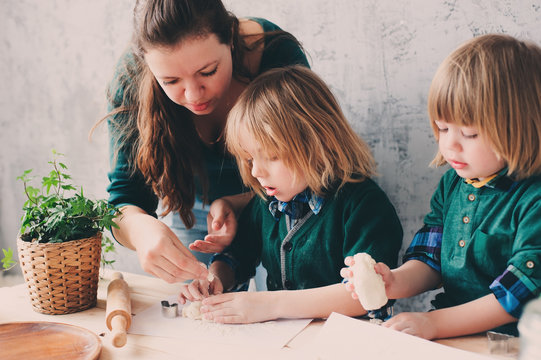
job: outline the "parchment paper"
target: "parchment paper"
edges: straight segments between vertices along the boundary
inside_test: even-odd
[[[230,325],[190,319],[179,316],[175,318],[166,318],[161,315],[161,303],[158,303],[132,317],[132,323],[128,333],[181,339],[186,340],[192,339],[196,341],[208,341],[208,343],[220,343],[235,346],[239,345],[248,346],[265,347],[277,349],[281,348],[310,323],[312,319],[288,320],[280,320],[251,324],[238,324]],[[177,302],[175,295],[167,300],[171,303]],[[179,304],[179,315],[183,306]]]

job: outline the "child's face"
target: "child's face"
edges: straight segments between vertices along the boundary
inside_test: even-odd
[[[495,153],[490,145],[482,136],[477,129],[472,127],[460,126],[440,120],[435,122],[439,130],[439,150],[445,159],[460,177],[470,179],[477,178],[481,180],[501,170],[505,165],[504,160]]]
[[[276,197],[278,200],[286,202],[291,200],[294,196],[303,191],[308,185],[305,177],[301,174],[295,175],[294,171],[287,166],[283,160],[275,156],[266,153],[247,131],[242,132],[242,139],[241,144],[246,153],[245,160],[251,169],[252,176],[257,179],[260,184],[264,189],[267,195]]]

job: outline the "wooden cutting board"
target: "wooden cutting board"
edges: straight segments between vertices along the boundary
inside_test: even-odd
[[[50,322],[14,322],[8,323],[0,324],[0,356],[2,360],[21,359],[30,359],[34,360],[49,359],[75,359],[77,360],[98,359],[101,352],[101,342],[97,335],[86,329],[72,325]]]

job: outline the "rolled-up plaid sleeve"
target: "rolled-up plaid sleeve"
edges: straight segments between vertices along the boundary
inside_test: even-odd
[[[521,316],[524,305],[530,300],[534,298],[539,291],[538,287],[524,274],[517,268],[513,265],[509,265],[502,275],[496,278],[490,286],[490,288],[503,308],[511,315],[517,319]]]
[[[430,227],[426,225],[416,233],[403,258],[403,262],[411,260],[418,260],[425,263],[439,273],[441,273],[441,249],[443,229],[442,227]]]

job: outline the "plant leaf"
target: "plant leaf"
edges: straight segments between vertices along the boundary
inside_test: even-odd
[[[11,248],[6,249],[2,249],[4,257],[3,257],[1,261],[3,270],[8,270],[13,267],[16,263],[13,259],[13,252]]]

